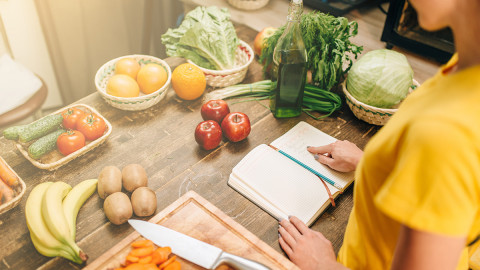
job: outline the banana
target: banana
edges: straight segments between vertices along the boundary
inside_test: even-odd
[[[63,209],[68,226],[70,230],[70,238],[75,240],[76,232],[76,219],[80,208],[85,202],[95,191],[97,187],[98,179],[90,179],[81,182],[74,187],[67,195],[63,201]]]
[[[52,184],[48,187],[43,197],[41,206],[43,219],[52,235],[61,242],[69,246],[74,252],[74,254],[78,254],[82,261],[86,260],[87,258],[86,254],[82,251],[71,237],[71,233],[64,213],[62,201],[72,188],[70,185],[60,181]]]
[[[67,259],[76,263],[81,264],[83,261],[77,256],[72,255],[69,247],[65,246],[65,249],[52,248],[48,246],[46,246],[34,235],[36,234],[31,234],[31,239],[33,244],[38,252],[43,255],[49,257],[55,257],[59,256]]]
[[[78,261],[77,257],[72,249],[55,238],[48,229],[42,217],[41,207],[43,198],[46,191],[54,182],[45,182],[36,186],[31,192],[26,203],[25,211],[27,226],[30,232],[30,235],[33,243],[39,253],[46,256],[61,256],[73,261]]]

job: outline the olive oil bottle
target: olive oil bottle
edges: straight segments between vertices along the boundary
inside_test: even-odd
[[[283,118],[299,116],[302,111],[302,104],[306,75],[307,54],[301,32],[300,24],[300,20],[303,9],[303,5],[302,0],[291,0],[289,7],[289,12],[287,18],[287,23],[284,31],[282,35],[279,39],[274,49],[273,58],[273,76],[272,80],[274,83],[275,89],[270,101],[270,108],[273,114],[277,118]]]

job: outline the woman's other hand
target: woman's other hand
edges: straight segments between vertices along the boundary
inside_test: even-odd
[[[315,147],[310,146],[306,148],[309,152],[314,154],[314,158],[319,162],[326,165],[335,170],[342,172],[349,172],[355,170],[360,160],[363,155],[363,151],[354,144],[346,140],[341,141],[337,140],[336,142],[326,145]]]
[[[285,220],[280,221],[279,236],[279,243],[290,259],[294,263],[302,270],[323,269],[347,269],[336,261],[336,257],[332,245],[330,241],[326,239],[322,233],[312,230],[305,225],[302,221],[295,217],[291,217],[290,220]]]

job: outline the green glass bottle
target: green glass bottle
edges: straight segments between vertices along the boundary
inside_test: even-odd
[[[273,58],[273,76],[272,80],[275,86],[274,93],[270,100],[270,108],[273,114],[277,118],[283,118],[299,116],[302,111],[302,104],[307,68],[307,54],[301,32],[300,24],[300,20],[303,9],[303,4],[302,0],[291,0],[289,7],[289,12],[287,18],[287,23],[284,31],[282,35],[279,39],[274,49]]]

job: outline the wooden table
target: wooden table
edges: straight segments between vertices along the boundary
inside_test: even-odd
[[[28,162],[14,147],[13,143],[1,137],[0,142],[1,154],[27,184],[27,191],[19,206],[0,216],[0,269],[80,269],[81,267],[62,258],[47,258],[36,252],[30,240],[24,214],[26,198],[34,186],[45,181],[63,181],[73,185],[90,178],[97,178],[101,169],[109,164],[122,168],[129,163],[138,163],[145,167],[149,178],[149,186],[156,191],[158,202],[157,213],[188,191],[193,190],[209,201],[275,249],[282,252],[278,244],[277,221],[228,186],[227,181],[232,168],[251,150],[259,144],[271,142],[302,120],[339,139],[352,141],[362,148],[379,128],[361,121],[354,117],[345,103],[341,110],[324,120],[317,121],[304,114],[297,118],[283,119],[275,119],[266,107],[267,102],[229,103],[232,111],[241,111],[249,116],[252,126],[251,134],[246,140],[236,143],[224,141],[218,148],[212,151],[202,150],[195,141],[193,133],[196,126],[202,119],[200,113],[202,100],[184,101],[177,97],[171,88],[165,99],[155,106],[143,111],[133,112],[118,110],[106,104],[97,92],[77,101],[95,108],[110,121],[113,127],[113,132],[106,142],[97,148],[53,172],[38,169]],[[82,208],[77,219],[77,243],[89,256],[91,262],[134,230],[127,224],[113,226],[106,218],[102,209],[103,201],[95,193]],[[352,205],[352,186],[337,201],[337,208],[330,207],[311,227],[325,234],[332,242],[337,253],[342,243],[344,231]],[[261,65],[254,61],[248,71],[245,83],[262,80]],[[239,24],[237,31],[239,37],[252,45],[256,31]],[[182,59],[166,59],[172,69],[180,63]]]

